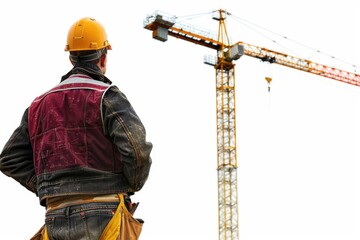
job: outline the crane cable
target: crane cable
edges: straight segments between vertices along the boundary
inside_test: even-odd
[[[290,49],[280,44],[275,40],[263,34],[256,30],[252,27],[249,25],[252,25],[256,27],[266,31],[279,37],[294,43],[305,48],[313,51],[319,54],[325,55],[325,56],[335,60],[341,62],[354,68],[355,73],[357,68],[358,70],[358,66],[345,60],[336,57],[332,55],[319,50],[299,42],[288,37],[277,33],[259,25],[231,14],[230,16],[235,20],[248,28],[253,31],[260,35],[276,44],[285,49],[288,51],[293,52],[293,53],[298,56],[302,56],[301,55]]]
[[[175,17],[179,23],[182,22],[190,20],[201,17],[208,15],[213,13],[213,11],[209,12],[207,12],[194,14],[181,16],[175,16]]]

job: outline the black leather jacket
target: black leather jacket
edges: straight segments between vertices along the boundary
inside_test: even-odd
[[[29,138],[28,119],[28,109],[25,110],[20,125],[14,132],[6,144],[0,156],[0,170],[6,175],[13,178],[29,190],[40,196],[41,205],[45,205],[45,198],[55,196],[81,194],[89,194],[89,190],[93,194],[124,192],[135,192],[140,190],[147,180],[152,162],[150,155],[152,148],[152,144],[146,141],[146,137],[145,128],[126,97],[116,86],[112,86],[106,92],[102,106],[103,117],[103,123],[113,122],[104,126],[104,133],[110,139],[121,155],[122,164],[125,166],[122,172],[106,172],[98,173],[92,177],[90,172],[81,171],[77,172],[70,168],[64,175],[64,178],[57,173],[53,175],[48,173],[47,180],[50,184],[53,178],[56,182],[54,189],[50,186],[39,194],[39,186],[43,176],[36,176],[34,169],[33,158],[33,149]],[[84,74],[96,80],[111,84],[111,81],[104,76],[98,69],[90,65],[76,66],[67,74],[63,76],[62,81],[74,74]],[[84,175],[88,181],[84,182]]]

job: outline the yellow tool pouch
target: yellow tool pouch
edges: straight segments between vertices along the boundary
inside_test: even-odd
[[[142,229],[142,223],[135,219],[125,206],[124,197],[122,194],[118,194],[120,202],[118,206],[114,215],[105,228],[100,237],[99,240],[138,240]],[[44,224],[39,230],[30,240],[49,240],[48,233]]]
[[[124,197],[122,194],[119,194],[120,203],[114,215],[105,228],[102,234],[98,240],[136,240],[139,238],[142,228],[142,224],[134,218],[125,206]]]
[[[45,224],[39,229],[39,231],[29,240],[49,240],[48,234],[46,229]]]

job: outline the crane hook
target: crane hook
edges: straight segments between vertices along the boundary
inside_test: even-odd
[[[265,77],[266,82],[267,80],[268,86],[268,92],[270,92],[270,84],[272,80],[272,78],[270,77]]]

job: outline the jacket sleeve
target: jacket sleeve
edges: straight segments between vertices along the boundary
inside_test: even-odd
[[[147,180],[152,162],[150,155],[152,148],[152,143],[146,141],[146,131],[141,121],[126,97],[116,86],[111,86],[104,95],[103,104],[103,117],[105,134],[109,136],[118,149],[122,156],[122,161],[124,168],[124,174],[134,192],[140,190]]]
[[[28,128],[28,110],[26,110],[23,115],[20,125],[13,133],[8,141],[5,145],[1,153],[0,158],[0,171],[9,177],[13,178],[15,180],[32,192],[36,193],[36,184],[37,182],[33,162],[33,153],[29,137]]]

